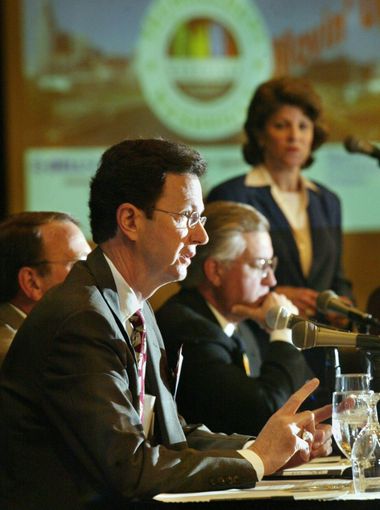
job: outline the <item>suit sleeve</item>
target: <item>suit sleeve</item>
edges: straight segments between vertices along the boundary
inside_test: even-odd
[[[61,437],[66,450],[73,454],[72,464],[81,466],[98,485],[108,487],[124,499],[149,497],[160,492],[181,492],[254,486],[256,475],[250,464],[234,450],[211,449],[204,452],[189,448],[185,442],[177,445],[154,444],[145,439],[135,406],[136,392],[133,379],[132,356],[118,329],[113,326],[112,319],[94,309],[85,309],[71,315],[57,331],[50,351],[44,363],[42,385],[42,406]]]

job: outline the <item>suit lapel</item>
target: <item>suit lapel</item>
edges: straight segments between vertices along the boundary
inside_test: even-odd
[[[202,316],[207,320],[213,323],[216,327],[214,333],[231,351],[231,355],[235,356],[236,363],[244,370],[246,370],[245,362],[244,358],[247,354],[247,349],[245,344],[246,334],[249,328],[242,323],[240,325],[237,332],[231,336],[226,335],[222,329],[216,317],[201,294],[196,289],[189,289],[180,291],[184,294],[186,294],[186,301],[196,313]],[[254,355],[248,362],[256,369],[257,364],[261,365],[261,356],[258,351],[257,359],[253,362]],[[253,341],[256,351],[259,350],[255,339],[253,337]],[[253,336],[253,335],[250,331],[248,336],[251,341]]]
[[[146,322],[147,332],[147,352],[148,356],[146,370],[146,392],[156,396],[155,411],[163,444],[172,445],[186,443],[186,439],[179,422],[176,407],[169,389],[167,378],[167,368],[162,339],[152,311],[148,303],[143,304],[143,314]],[[121,314],[116,286],[110,269],[100,248],[96,248],[87,258],[87,262],[106,305],[110,310],[135,360],[135,375],[137,381],[137,368],[134,350],[127,333],[120,319]]]
[[[87,264],[96,282],[96,284],[102,295],[107,305],[111,310],[113,314],[115,314],[119,317],[121,313],[120,310],[119,301],[116,287],[111,270],[105,259],[101,250],[98,246],[93,252],[91,252],[87,259]]]
[[[100,248],[96,248],[87,258],[87,264],[96,282],[98,288],[103,298],[105,303],[110,310],[115,320],[135,359],[135,353],[124,325],[120,320],[121,314],[118,294],[111,270],[105,259],[103,254]]]
[[[0,305],[0,321],[9,326],[14,330],[17,331],[20,327],[24,320],[24,319],[18,311],[7,302]]]
[[[330,250],[325,246],[330,240],[325,219],[325,212],[321,206],[321,202],[313,192],[309,192],[309,203],[308,210],[312,240],[313,255],[311,268],[307,280],[308,285],[313,288],[316,282],[316,277],[319,273],[322,265],[328,262],[325,258],[327,253],[330,254]]]
[[[257,202],[259,211],[266,217],[268,218],[271,224],[271,231],[275,230],[277,235],[286,243],[287,249],[287,257],[292,260],[301,278],[304,279],[298,249],[292,232],[292,228],[283,212],[273,197],[269,186],[263,186],[265,187],[252,188],[252,191],[254,202]]]
[[[131,392],[133,395],[135,409],[137,410],[139,405],[138,384],[138,371],[136,355],[130,339],[124,325],[120,319],[121,313],[116,286],[110,267],[104,257],[103,253],[98,246],[87,258],[87,266],[91,273],[93,279],[104,301],[105,306],[109,309],[113,317],[117,327],[125,341],[130,355],[133,362],[126,365],[126,369],[130,378],[129,385],[135,390]]]
[[[175,402],[170,390],[170,382],[168,378],[168,370],[166,356],[163,341],[154,316],[149,304],[145,303],[143,309],[143,313],[146,321],[147,331],[147,348],[148,354],[146,372],[146,384],[147,392],[156,396],[155,410],[157,421],[159,425],[160,440],[167,445],[182,447],[187,441],[179,421]]]

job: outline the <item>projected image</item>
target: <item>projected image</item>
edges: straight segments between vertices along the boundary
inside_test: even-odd
[[[28,185],[27,204],[30,209],[50,199],[41,193],[41,181],[55,182],[62,192],[84,193],[95,161],[105,147],[127,137],[160,136],[189,143],[201,151],[209,163],[209,173],[204,183],[205,191],[217,183],[247,170],[241,156],[242,128],[248,103],[256,86],[271,77],[287,74],[308,77],[322,97],[330,130],[329,143],[321,150],[309,176],[326,183],[342,197],[345,230],[375,229],[380,227],[380,218],[369,208],[346,211],[345,204],[362,202],[357,193],[373,193],[376,201],[379,191],[379,176],[373,169],[377,162],[359,155],[349,155],[341,143],[349,135],[375,142],[380,139],[380,64],[378,54],[380,42],[380,12],[377,0],[316,0],[312,2],[271,0],[204,1],[200,0],[28,0],[21,1],[23,16],[23,75],[27,109],[23,112],[25,149],[25,172]]]
[[[142,28],[151,8],[164,2],[120,0],[97,2],[95,10],[92,0],[25,0],[24,4],[25,22],[24,76],[26,81],[28,104],[33,105],[26,118],[29,124],[28,141],[31,145],[81,144],[88,145],[108,144],[129,133],[144,135],[158,132],[176,137],[175,133],[162,118],[157,119],[144,99],[144,88],[135,66],[136,49],[144,35]],[[271,36],[275,61],[273,71],[269,65],[264,73],[257,69],[251,71],[264,81],[271,74],[291,74],[304,75],[311,79],[323,97],[332,125],[332,141],[346,137],[348,125],[358,136],[370,139],[380,139],[379,115],[380,69],[377,51],[379,39],[378,31],[380,14],[375,2],[347,1],[316,1],[306,9],[302,1],[292,0],[293,17],[286,16],[289,4],[276,0],[245,0],[246,4],[260,13]],[[155,42],[167,46],[156,51],[163,57],[184,58],[176,65],[171,58],[172,73],[177,74],[182,93],[211,102],[219,94],[222,98],[234,84],[240,66],[223,62],[222,56],[239,57],[243,38],[230,19],[230,29],[213,19],[197,18],[197,2],[192,2],[195,14],[185,21],[162,19],[162,24],[171,25],[171,40]],[[238,75],[239,80],[255,85],[258,80],[246,75]],[[252,37],[250,44],[257,47],[252,53],[263,52],[259,42]],[[184,59],[198,59],[198,66],[185,65]],[[160,102],[159,87],[156,83],[157,96],[149,101]],[[249,102],[250,90],[247,86],[245,104]],[[271,48],[267,47],[266,59],[271,59]],[[225,8],[222,0],[220,12]],[[245,116],[240,112],[241,121]]]
[[[28,0],[24,2],[25,26],[24,72],[28,103],[33,106],[27,116],[28,126],[28,144],[36,146],[57,145],[82,146],[107,144],[135,132],[144,135],[144,125],[152,126],[154,121],[144,103],[132,65],[133,40],[127,34],[134,29],[134,21],[140,10],[134,8],[141,2],[97,2],[95,10],[93,1],[81,1]]]

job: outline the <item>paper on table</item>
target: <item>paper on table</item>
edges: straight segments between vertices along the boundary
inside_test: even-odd
[[[314,459],[307,463],[293,468],[285,469],[278,474],[280,474],[285,477],[298,476],[318,476],[337,475],[341,475],[345,469],[351,467],[351,463],[348,459],[337,456],[333,456],[329,457],[323,457]]]
[[[264,481],[257,483],[256,488],[242,490],[234,489],[223,491],[214,491],[193,493],[171,494],[159,494],[154,497],[155,500],[168,503],[189,502],[204,502],[222,500],[253,499],[268,498],[318,499],[337,499],[341,496],[345,495],[352,490],[352,482],[349,480],[327,480],[320,479],[316,480],[298,480]]]

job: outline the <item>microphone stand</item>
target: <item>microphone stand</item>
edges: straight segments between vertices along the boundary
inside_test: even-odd
[[[371,388],[376,392],[380,392],[380,348],[378,349],[363,350],[369,363],[369,371],[372,377],[371,382]]]
[[[371,353],[369,351],[360,349],[361,358],[363,358],[360,360],[367,373],[370,373],[373,378],[372,370],[372,368],[375,364],[376,363],[372,363],[371,357]],[[370,334],[370,324],[367,322],[360,322],[357,327],[359,333],[362,334],[366,334],[366,335]]]
[[[364,355],[368,363],[367,370],[371,375],[371,389],[376,392],[380,392],[380,345],[379,348],[372,347],[370,348],[359,348]],[[379,321],[371,316],[370,321],[361,321],[358,325],[358,332],[365,334],[369,334],[370,332],[371,323],[373,320],[373,323]]]
[[[363,323],[364,322],[361,322],[358,327],[358,332],[364,334],[368,334],[370,333],[370,329],[371,325],[367,322]]]

